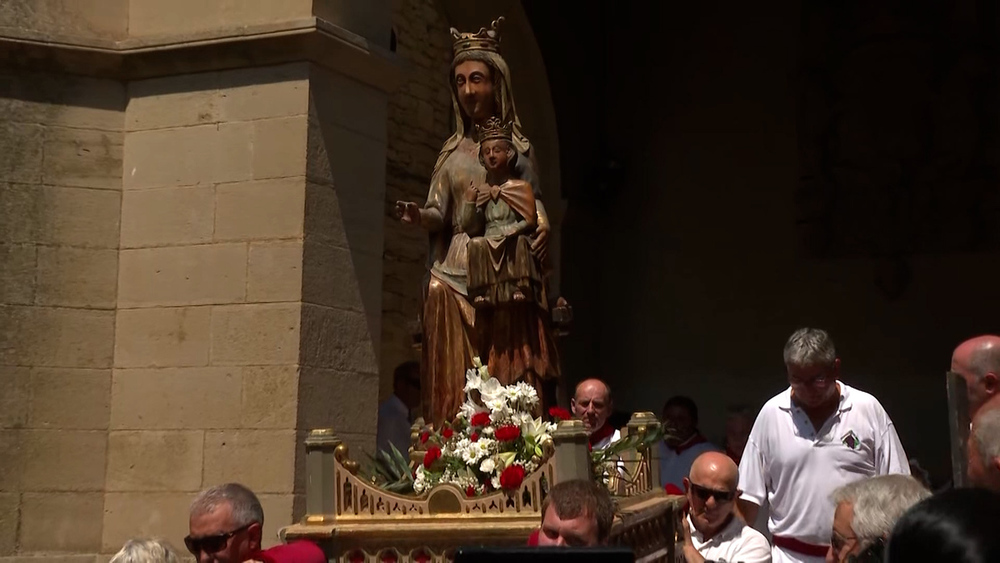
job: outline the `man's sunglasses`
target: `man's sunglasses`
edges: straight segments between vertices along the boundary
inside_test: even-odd
[[[715,499],[717,503],[731,502],[735,496],[735,492],[727,491],[720,491],[700,486],[692,483],[691,488],[695,495],[703,502],[707,501],[710,497]]]
[[[189,552],[197,557],[202,551],[210,555],[216,553],[224,548],[228,542],[228,540],[236,534],[249,528],[254,522],[250,523],[230,532],[215,535],[196,538],[192,538],[190,535],[184,538],[185,545]]]

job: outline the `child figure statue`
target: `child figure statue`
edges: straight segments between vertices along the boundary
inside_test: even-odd
[[[511,304],[536,305],[547,310],[538,263],[531,251],[530,233],[536,230],[536,204],[532,187],[528,182],[512,177],[511,171],[518,156],[512,141],[512,124],[493,117],[486,122],[485,127],[476,127],[480,142],[479,160],[486,170],[486,182],[478,187],[472,182],[466,192],[459,219],[465,231],[471,238],[468,244],[468,294],[477,309],[489,308]]]

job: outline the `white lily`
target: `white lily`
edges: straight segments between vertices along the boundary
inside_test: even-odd
[[[480,392],[482,399],[486,402],[499,398],[504,398],[505,393],[505,389],[496,378],[490,378],[481,382],[478,388]]]
[[[506,468],[513,464],[513,463],[516,458],[516,452],[501,452],[495,457],[502,463],[501,468]]]
[[[524,422],[520,426],[521,434],[527,438],[533,438],[537,443],[537,439],[542,437],[548,434],[549,423],[543,421],[541,417],[540,417]]]

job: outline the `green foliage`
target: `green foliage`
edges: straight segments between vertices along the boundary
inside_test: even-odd
[[[633,449],[642,450],[657,446],[665,437],[667,433],[662,426],[647,427],[647,431],[641,434],[634,434],[612,443],[608,447],[591,452],[592,469],[595,477],[600,481],[604,480],[605,476],[617,466],[622,451]],[[621,470],[624,474],[625,479],[630,481],[635,478],[622,466]]]
[[[394,445],[390,444],[390,452],[380,451],[374,456],[368,455],[368,460],[362,467],[360,472],[363,479],[387,491],[399,494],[413,494],[413,470],[409,460]]]

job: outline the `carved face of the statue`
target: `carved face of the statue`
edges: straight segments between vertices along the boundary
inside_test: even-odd
[[[506,141],[502,139],[489,139],[481,143],[481,156],[484,167],[491,173],[501,172],[507,170],[512,150],[512,146]]]
[[[494,87],[490,67],[484,62],[473,60],[469,60],[459,63],[454,69],[454,85],[459,103],[464,113],[470,117],[476,122],[483,122],[494,114]]]

